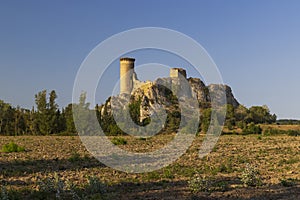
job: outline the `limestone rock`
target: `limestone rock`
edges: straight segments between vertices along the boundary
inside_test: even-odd
[[[207,102],[209,101],[208,90],[204,83],[198,78],[189,78],[188,81],[193,92],[195,99],[196,97],[199,102]]]
[[[235,108],[239,106],[239,102],[235,98],[230,87],[226,85],[218,84],[212,84],[207,86],[198,78],[189,78],[184,80],[184,81],[179,78],[169,77],[167,78],[159,78],[152,82],[139,82],[138,86],[139,87],[135,86],[131,94],[121,94],[115,97],[112,97],[102,106],[101,113],[103,116],[105,110],[109,114],[111,114],[111,109],[124,109],[128,106],[130,102],[135,101],[140,101],[140,122],[152,115],[157,114],[156,111],[161,109],[163,106],[166,109],[173,104],[181,100],[179,98],[188,98],[191,96],[197,99],[199,103],[204,103],[217,102],[217,106],[221,106],[225,104],[230,104]],[[177,100],[173,97],[171,89],[176,94]],[[227,100],[221,98],[225,95],[221,93],[224,92]],[[136,82],[139,80],[133,80]]]
[[[215,98],[214,101],[219,103],[217,104],[219,105],[229,104],[231,105],[235,108],[237,108],[239,105],[239,103],[235,98],[230,87],[228,85],[218,84],[211,84],[207,86],[208,89],[210,94],[210,100],[212,100],[211,98],[213,97]],[[225,103],[225,99],[222,99],[223,92],[225,92],[226,100],[226,102]]]

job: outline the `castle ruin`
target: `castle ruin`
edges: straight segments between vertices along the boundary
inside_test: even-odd
[[[139,81],[136,74],[134,70],[134,66],[135,58],[124,57],[120,59],[120,94],[131,94],[131,92],[138,88],[142,87],[143,88],[149,87],[153,85],[153,83],[149,81],[145,82]],[[173,78],[179,78],[183,76],[185,78],[187,77],[186,72],[186,70],[182,68],[171,68],[170,71],[170,77]]]
[[[186,77],[186,70],[182,68],[171,68],[170,71],[170,77],[173,78],[179,78],[180,75],[184,77],[185,79]]]

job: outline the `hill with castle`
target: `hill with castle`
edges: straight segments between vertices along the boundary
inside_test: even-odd
[[[212,102],[217,102],[218,109],[227,108],[227,113],[225,125],[229,127],[239,125],[242,129],[252,122],[257,123],[262,123],[266,122],[270,123],[276,121],[276,116],[270,114],[267,107],[255,106],[249,109],[239,103],[234,96],[231,89],[228,85],[220,84],[215,84],[205,85],[203,81],[198,78],[188,77],[185,69],[181,68],[170,68],[170,73],[169,77],[165,77],[159,78],[154,81],[149,81],[143,82],[139,80],[134,68],[135,59],[126,57],[120,59],[120,95],[109,97],[106,102],[97,108],[100,123],[106,134],[111,135],[120,134],[124,133],[120,129],[120,124],[116,125],[112,111],[129,109],[130,116],[137,125],[144,126],[150,123],[150,117],[156,115],[160,115],[157,111],[162,104],[167,112],[166,122],[164,127],[161,131],[161,133],[177,131],[181,118],[179,104],[181,98],[192,98],[196,99],[199,105],[197,108],[201,114],[201,124],[198,131],[206,131],[210,121],[211,114]],[[174,91],[178,91],[175,96]],[[211,100],[213,96],[214,101]]]
[[[169,83],[172,85],[176,84],[175,82],[181,79],[187,79],[188,83],[192,90],[191,94],[195,96],[200,103],[206,103],[210,102],[210,97],[209,92],[216,93],[222,88],[226,91],[226,99],[227,103],[236,107],[240,104],[235,98],[232,93],[231,88],[227,85],[215,84],[211,84],[207,86],[198,78],[193,78],[191,77],[187,78],[187,74],[185,69],[181,68],[170,68],[170,76],[165,78],[159,78],[153,82],[149,81],[145,82],[138,81],[137,75],[134,70],[134,66],[135,58],[120,58],[120,94],[126,94],[139,95],[142,91],[144,98],[153,99],[158,99],[153,95],[162,93],[159,91],[154,92],[156,86],[160,84],[159,82],[163,80],[174,83]],[[184,88],[184,90],[189,90],[188,88]]]

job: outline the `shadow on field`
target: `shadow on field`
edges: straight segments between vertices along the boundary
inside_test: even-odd
[[[0,170],[2,175],[6,177],[15,176],[21,176],[25,174],[27,174],[39,172],[56,172],[66,170],[73,170],[85,168],[101,167],[105,167],[105,165],[104,165],[97,160],[93,158],[92,158],[78,157],[80,158],[72,159],[52,159],[46,160],[48,159],[32,160],[17,160],[9,162],[0,162]]]
[[[122,183],[110,186],[107,193],[116,194],[115,199],[170,199],[181,199],[183,198],[183,194],[186,187],[186,181],[167,181],[164,180],[160,181],[152,181],[143,183],[123,182]]]
[[[300,184],[289,187],[284,187],[280,184],[268,186],[257,187],[241,187],[235,188],[231,187],[227,188],[223,191],[205,192],[192,193],[188,188],[188,184],[186,180],[159,180],[157,181],[147,181],[142,183],[133,181],[129,182],[123,182],[116,184],[109,185],[100,182],[96,182],[91,185],[85,185],[82,187],[75,190],[80,200],[81,199],[113,199],[126,200],[130,199],[153,200],[160,200],[158,199],[167,200],[179,199],[194,200],[213,200],[217,199],[224,200],[272,200],[276,199],[291,200],[299,199],[300,195]],[[30,192],[22,190],[18,190],[9,193],[13,199],[38,199],[55,199],[56,191],[44,192],[36,190]],[[234,177],[224,179],[223,177],[221,181],[227,181],[230,183],[235,183],[239,180]],[[6,185],[21,185],[26,183],[18,182],[14,182],[8,181]],[[61,198],[64,199],[72,199],[69,193],[62,192],[61,195],[64,195],[69,198]]]
[[[291,187],[284,187],[280,184],[274,185],[255,188],[256,187],[229,188],[224,191],[220,192],[203,192],[193,193],[188,189],[186,181],[157,181],[159,182],[136,183],[128,182],[124,182],[116,185],[110,186],[108,191],[110,194],[114,194],[113,198],[122,200],[129,199],[141,199],[146,200],[163,199],[167,200],[176,199],[201,200],[213,200],[217,199],[226,200],[268,200],[281,199],[294,200],[299,199],[300,195],[300,185],[296,185]],[[231,181],[236,181],[232,179]],[[111,197],[110,195],[107,196]]]

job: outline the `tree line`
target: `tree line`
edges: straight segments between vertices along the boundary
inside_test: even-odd
[[[72,109],[77,108],[73,106],[83,106],[88,110],[95,112],[98,118],[99,123],[106,135],[117,135],[124,134],[117,125],[114,120],[112,115],[107,112],[107,110],[103,110],[103,105],[100,106],[96,105],[95,109],[89,110],[89,104],[85,102],[86,97],[84,93],[80,97],[78,105],[69,103],[67,106],[60,109],[56,102],[57,96],[56,92],[53,89],[48,95],[46,90],[38,92],[35,96],[35,106],[31,109],[26,109],[19,106],[15,107],[1,100],[0,101],[0,135],[45,135],[62,134],[69,135],[76,134],[76,129],[74,123]],[[222,107],[227,110],[225,125],[228,129],[232,129],[238,127],[242,129],[246,127],[249,123],[256,124],[268,124],[276,122],[276,115],[271,113],[267,106],[253,106],[248,109],[244,106],[240,105],[236,108],[229,104]],[[166,125],[163,131],[167,133],[176,131],[178,129],[180,121],[180,112],[176,110],[169,113],[167,117]],[[199,131],[207,131],[209,126],[212,112],[210,107],[201,108],[201,118],[199,127]],[[138,121],[139,117],[140,102],[132,102],[129,107],[130,111],[130,115],[133,120],[140,125],[145,125],[150,123],[146,118],[143,124]],[[88,126],[88,124],[80,124],[80,126]]]
[[[1,100],[0,101],[0,135],[48,135],[61,133],[66,132],[71,134],[76,132],[73,120],[72,109],[72,104],[70,104],[60,110],[56,102],[57,96],[56,92],[53,90],[47,95],[47,91],[43,90],[35,95],[35,102],[36,106],[31,109],[26,109],[19,106],[15,107]]]

